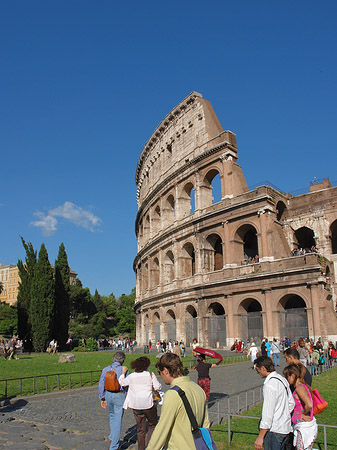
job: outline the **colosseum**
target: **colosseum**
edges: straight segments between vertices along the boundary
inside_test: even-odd
[[[270,338],[287,336],[291,339],[303,337],[337,340],[336,281],[334,267],[337,263],[337,188],[331,186],[329,179],[314,183],[306,194],[295,196],[283,192],[271,185],[262,185],[250,190],[238,161],[236,134],[223,130],[209,102],[193,91],[163,119],[144,146],[137,165],[136,176],[138,211],[135,224],[138,248],[134,264],[136,276],[136,293],[137,341],[141,344],[165,339],[182,340],[189,346],[195,336],[201,345],[216,348],[228,347],[238,338],[252,338],[259,343],[264,335]],[[215,183],[219,183],[219,198],[215,194]]]

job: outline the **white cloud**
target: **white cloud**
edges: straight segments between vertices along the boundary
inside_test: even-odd
[[[60,217],[79,227],[84,228],[92,232],[97,231],[102,222],[102,220],[91,212],[87,211],[71,202],[67,201],[64,204],[49,210],[47,215],[39,211],[34,214],[40,219],[30,223],[34,226],[41,227],[44,235],[49,236],[53,234],[57,229],[58,222],[56,217]]]
[[[57,219],[49,215],[45,215],[44,213],[38,211],[33,215],[40,219],[32,222],[30,223],[34,226],[39,227],[42,229],[42,234],[45,236],[51,236],[57,229]]]

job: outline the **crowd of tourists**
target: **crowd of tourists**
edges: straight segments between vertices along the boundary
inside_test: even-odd
[[[18,357],[17,352],[22,349],[22,341],[16,336],[11,337],[13,338],[7,339],[1,339],[0,342],[0,354],[2,355],[5,360],[18,359]]]
[[[124,366],[125,352],[119,351],[115,352],[112,365],[105,367],[101,374],[98,392],[102,407],[108,409],[110,421],[110,450],[119,450],[119,441],[124,408],[132,408],[137,428],[137,450],[160,450],[164,448],[179,450],[197,448],[194,443],[198,432],[192,433],[192,429],[206,428],[206,433],[212,449],[212,439],[207,430],[210,426],[207,408],[210,384],[209,370],[219,364],[206,363],[204,355],[198,353],[198,341],[194,338],[192,352],[196,354],[196,369],[198,373],[198,382],[194,383],[184,372],[181,356],[167,349],[159,358],[156,367],[163,382],[171,387],[163,394],[161,383],[154,372],[149,371],[150,359],[143,355],[130,363],[134,372],[130,374],[128,367]],[[274,450],[294,449],[299,450],[312,450],[317,434],[317,424],[314,415],[313,391],[311,387],[312,377],[306,365],[314,364],[312,355],[315,351],[333,358],[335,347],[331,342],[325,350],[320,339],[314,344],[310,339],[301,339],[292,342],[286,337],[280,340],[275,338],[271,341],[265,338],[259,349],[254,342],[249,342],[242,348],[248,348],[247,356],[251,356],[254,370],[264,379],[263,390],[264,400],[259,428],[259,433],[254,445],[255,449]],[[274,368],[280,364],[279,356],[282,352],[287,364],[281,375]],[[160,419],[158,419],[157,404],[162,404]]]
[[[318,251],[317,247],[313,245],[311,248],[299,248],[295,247],[291,252],[292,256],[299,256],[304,255],[310,253],[318,253]]]
[[[104,338],[102,339],[98,339],[97,342],[98,350],[106,349],[119,350],[125,351],[131,353],[137,345],[137,341],[135,339],[129,338],[122,338],[108,339]]]

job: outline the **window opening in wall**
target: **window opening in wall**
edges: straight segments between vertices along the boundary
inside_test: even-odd
[[[305,301],[301,297],[297,295],[286,295],[280,302],[281,306],[283,307],[280,313],[280,336],[287,336],[291,341],[299,339],[301,337],[309,337],[308,324],[306,305]]]
[[[186,346],[191,346],[192,342],[195,337],[198,341],[198,332],[197,317],[197,313],[194,307],[190,305],[186,308],[185,331],[186,329]]]
[[[222,200],[221,186],[221,182],[220,173],[215,169],[211,169],[207,174],[204,180],[203,197],[202,201],[203,207],[206,207],[219,202]]]
[[[175,277],[174,260],[174,256],[172,252],[173,251],[168,251],[165,256],[165,283],[168,283],[173,281]]]
[[[167,339],[174,343],[174,342],[176,339],[176,318],[174,313],[172,310],[168,310],[167,313],[167,323],[166,321],[167,329]]]
[[[210,271],[221,270],[223,267],[223,261],[222,240],[217,234],[213,234],[207,237],[207,243],[204,250],[204,267],[206,271]]]
[[[182,269],[183,276],[186,277],[193,276],[195,273],[195,251],[193,245],[190,243],[186,243],[183,248]]]
[[[172,144],[168,144],[167,147],[167,153],[168,157],[172,156]]]
[[[310,252],[311,247],[316,247],[316,245],[314,237],[314,231],[307,227],[302,227],[295,231],[295,236],[297,240],[298,244],[298,248],[301,249],[305,250],[306,252]]]
[[[282,220],[280,219],[284,219],[286,209],[287,209],[285,204],[281,201],[279,201],[276,206],[277,212],[277,220],[280,221]]]
[[[243,239],[244,245],[244,255],[245,259],[254,258],[258,255],[258,247],[256,231],[252,226],[245,234]]]
[[[159,261],[157,257],[156,256],[153,260],[153,268],[151,276],[151,283],[152,287],[156,288],[159,284],[159,276],[160,272],[159,267]]]
[[[210,305],[208,309],[210,315],[208,319],[209,331],[209,345],[213,348],[220,348],[226,346],[226,323],[225,312],[223,307],[219,302],[215,302]]]
[[[331,243],[332,252],[333,254],[337,254],[337,220],[335,220],[331,225],[330,229]]]

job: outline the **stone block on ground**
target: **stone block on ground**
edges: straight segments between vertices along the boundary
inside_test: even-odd
[[[61,354],[59,357],[59,363],[68,363],[76,362],[76,360],[75,355],[66,353],[65,354]]]

